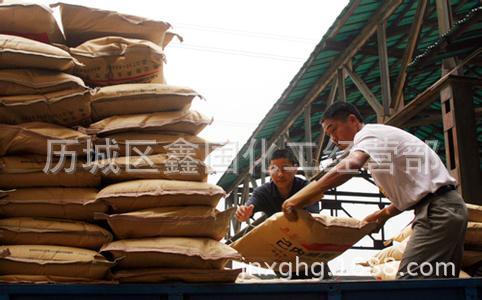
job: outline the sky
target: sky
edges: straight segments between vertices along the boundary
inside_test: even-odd
[[[225,1],[215,0],[173,0],[155,1],[139,0],[133,1],[105,0],[101,1],[78,0],[65,2],[111,10],[168,22],[173,26],[172,30],[184,37],[184,43],[174,40],[166,49],[167,64],[163,67],[168,84],[187,86],[194,89],[205,97],[206,101],[197,100],[192,107],[214,118],[213,124],[205,129],[200,136],[214,142],[228,142],[227,146],[213,153],[208,159],[208,163],[217,173],[209,177],[209,183],[216,183],[237,152],[250,136],[258,124],[277,100],[306,60],[322,37],[348,2],[347,0],[328,1],[312,0],[282,1],[264,0]],[[338,274],[367,274],[367,270],[355,267],[354,262],[370,257],[375,251],[350,250],[330,263],[331,270]],[[389,221],[387,228],[387,236],[396,235],[412,218],[411,213],[405,213]],[[343,189],[377,192],[377,188],[353,179]],[[376,209],[373,207],[364,207],[349,210],[355,212],[355,217],[362,218]],[[367,237],[360,243],[365,244],[370,242]],[[45,4],[57,1],[38,1]]]

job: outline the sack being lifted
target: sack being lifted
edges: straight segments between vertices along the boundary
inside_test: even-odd
[[[292,263],[299,262],[304,262],[308,264],[327,262],[342,254],[362,238],[375,229],[376,223],[367,223],[351,218],[332,217],[309,213],[303,210],[297,210],[298,218],[297,222],[289,222],[282,213],[275,214],[231,245],[235,249],[242,255],[247,262],[258,263],[263,267],[271,266],[282,267],[279,263],[286,262]]]

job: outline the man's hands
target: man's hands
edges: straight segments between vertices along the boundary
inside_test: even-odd
[[[254,209],[254,205],[252,204],[248,206],[246,206],[242,205],[237,208],[235,215],[237,220],[241,222],[244,222],[248,220],[253,214]]]
[[[290,221],[296,221],[298,217],[296,213],[296,204],[291,200],[286,200],[282,205],[282,212],[283,212],[285,217]]]
[[[375,228],[374,232],[378,232],[383,226],[386,222],[386,221],[392,217],[401,213],[393,204],[392,204],[382,209],[377,211],[367,216],[363,221],[368,223],[371,222],[375,222],[377,223],[377,227]]]

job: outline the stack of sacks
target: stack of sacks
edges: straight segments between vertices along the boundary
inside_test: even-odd
[[[74,130],[54,124],[36,122],[13,125],[0,124],[0,163],[0,188],[7,190],[0,200],[0,243],[4,246],[0,247],[0,281],[66,281],[70,282],[100,280],[105,277],[112,264],[97,252],[103,244],[110,242],[113,238],[111,233],[103,228],[93,224],[95,213],[107,212],[107,206],[96,198],[101,176],[89,172],[83,169],[80,161],[73,161],[66,157],[58,157],[46,153],[48,140],[55,141],[55,147],[51,147],[54,152],[64,150],[70,152],[75,157],[82,155],[82,149],[88,139],[86,135]],[[46,165],[61,166],[63,161],[65,166],[72,168],[72,172],[61,167],[56,171],[45,171]],[[76,141],[71,146],[65,140]]]
[[[114,12],[61,3],[54,5],[59,7],[68,47],[64,48],[82,64],[74,68],[74,73],[96,90],[92,97],[91,106],[93,124],[82,130],[87,134],[95,135],[96,159],[88,166],[101,174],[104,187],[97,195],[97,200],[110,206],[110,214],[97,213],[95,218],[106,220],[112,229],[117,240],[104,246],[100,252],[119,262],[113,278],[121,282],[156,282],[170,280],[213,282],[234,281],[240,271],[223,269],[228,259],[240,257],[236,251],[219,242],[226,234],[234,209],[219,213],[215,208],[224,192],[220,187],[206,183],[208,172],[203,162],[212,150],[220,145],[211,144],[196,135],[213,121],[196,111],[190,110],[191,102],[201,95],[189,88],[164,84],[163,65],[165,58],[163,50],[176,35],[168,32],[169,24]]]
[[[241,271],[223,269],[229,259],[239,259],[240,255],[233,249],[219,241],[226,235],[229,222],[235,210],[219,212],[214,208],[225,192],[220,187],[202,182],[153,179],[145,179],[117,183],[106,187],[98,193],[97,200],[105,202],[115,214],[97,214],[99,218],[106,219],[118,240],[106,245],[101,249],[101,253],[116,260],[118,268],[112,278],[120,282],[153,282],[170,281],[205,282],[233,282]]]
[[[96,225],[87,222],[94,222],[94,214],[106,212],[108,207],[96,199],[101,177],[82,168],[85,158],[84,150],[90,136],[71,128],[75,126],[91,124],[90,90],[80,78],[69,74],[78,63],[69,53],[54,46],[50,43],[66,43],[49,8],[34,4],[11,4],[0,4],[0,111],[0,189],[4,190],[0,202],[0,281],[74,281],[83,282],[103,279],[113,264],[97,252],[103,244],[110,242],[113,238],[110,232]]]
[[[145,19],[140,17],[121,14],[116,12],[63,3],[59,3],[51,6],[59,7],[64,31],[66,36],[68,47],[64,48],[83,65],[75,67],[74,74],[82,78],[89,86],[105,86],[132,83],[165,83],[163,68],[165,57],[163,50],[176,34],[166,32],[171,27],[169,23]]]

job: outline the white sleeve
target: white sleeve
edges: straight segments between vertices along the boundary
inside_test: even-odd
[[[383,159],[383,158],[380,152],[380,139],[375,136],[371,134],[364,134],[356,137],[354,141],[353,145],[350,150],[350,152],[361,151],[369,155],[371,160],[380,165]]]

